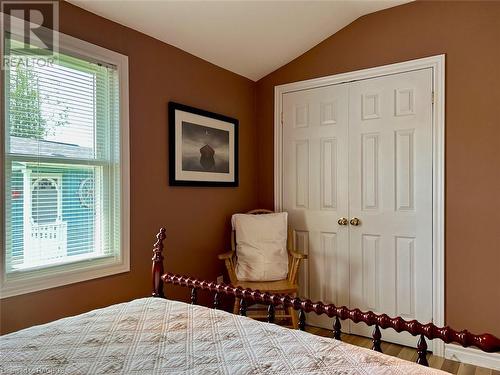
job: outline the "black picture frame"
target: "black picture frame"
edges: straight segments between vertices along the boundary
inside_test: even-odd
[[[168,103],[169,149],[169,172],[169,186],[187,186],[210,187],[235,187],[239,186],[239,149],[238,145],[239,141],[238,133],[239,123],[238,119],[193,107],[175,102],[171,101]],[[219,181],[211,179],[203,180],[180,179],[176,178],[176,171],[178,152],[178,147],[182,147],[177,142],[176,111],[183,112],[221,121],[228,123],[233,127],[233,148],[234,152],[229,154],[228,167],[230,171],[231,161],[233,164],[233,178],[229,181]],[[195,126],[210,127],[206,124],[193,124]],[[231,173],[221,173],[221,175],[227,175]]]

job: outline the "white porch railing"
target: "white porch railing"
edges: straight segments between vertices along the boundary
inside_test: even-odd
[[[41,224],[30,223],[25,233],[24,250],[24,256],[23,267],[33,267],[39,265],[54,263],[66,257],[67,255],[67,222],[57,221],[55,223]]]

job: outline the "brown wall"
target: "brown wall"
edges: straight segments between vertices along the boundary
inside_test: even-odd
[[[229,217],[234,212],[254,208],[257,200],[256,185],[256,159],[254,151],[256,142],[254,82],[215,66],[178,49],[66,3],[60,3],[60,28],[62,32],[129,56],[130,112],[131,205],[131,272],[5,299],[0,302],[1,332],[5,333],[110,304],[148,295],[150,291],[151,250],[154,236],[161,224],[167,228],[166,253],[166,268],[170,271],[189,274],[212,280],[222,271],[223,264],[217,260],[216,255],[227,250],[228,241]],[[167,103],[170,99],[175,101],[234,117],[240,120],[240,188],[198,188],[168,187],[167,176]],[[177,290],[172,296],[178,298],[187,296]]]
[[[446,60],[446,321],[456,328],[467,328],[477,332],[488,331],[500,336],[500,229],[500,122],[498,114],[500,106],[500,3],[447,3],[416,2],[362,17],[308,52],[255,84],[166,44],[65,3],[61,3],[61,31],[129,56],[131,157],[131,272],[1,300],[0,305],[0,330],[4,333],[118,302],[146,295],[150,292],[150,252],[153,236],[160,224],[167,227],[167,246],[166,269],[212,279],[223,269],[215,257],[217,253],[227,248],[230,214],[257,206],[273,207],[273,85],[445,53]],[[240,119],[240,188],[174,188],[167,185],[167,149],[166,104],[171,99]],[[178,298],[186,296],[176,289],[172,297]],[[257,85],[257,102],[254,94]]]
[[[273,207],[273,89],[275,85],[440,54],[446,55],[446,323],[457,328],[467,328],[476,332],[488,331],[500,336],[500,115],[500,2],[416,2],[382,11],[362,17],[290,63],[260,80],[257,86],[257,113],[259,144],[259,199],[261,206]]]

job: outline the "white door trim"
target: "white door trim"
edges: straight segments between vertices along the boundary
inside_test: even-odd
[[[281,211],[283,196],[282,170],[283,166],[282,123],[282,111],[283,95],[286,93],[370,78],[428,68],[432,68],[433,80],[433,96],[434,100],[433,113],[433,250],[433,321],[436,326],[444,326],[444,275],[445,271],[444,264],[445,193],[445,169],[444,165],[445,149],[445,55],[434,56],[345,73],[275,86],[274,153],[274,199],[276,211]],[[432,348],[435,355],[444,356],[444,343],[440,340],[434,340]]]

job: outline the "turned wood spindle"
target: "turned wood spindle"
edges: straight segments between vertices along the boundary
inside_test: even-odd
[[[214,309],[219,309],[220,303],[220,296],[218,292],[215,292],[213,304]]]
[[[425,338],[423,334],[421,334],[417,345],[417,351],[418,357],[416,363],[420,364],[424,366],[429,366],[427,359],[427,344]]]
[[[341,341],[341,325],[340,320],[338,316],[336,316],[333,328],[333,335],[335,339]]]
[[[300,309],[299,314],[299,323],[298,325],[300,330],[305,331],[306,321],[306,315],[303,309]]]
[[[164,241],[166,237],[165,231],[166,232],[165,228],[160,228],[159,232],[156,236],[157,240],[154,244],[152,262],[153,260],[152,269],[152,282],[153,286],[152,295],[154,297],[159,297],[164,298],[163,283],[161,277],[164,273],[163,262],[164,258],[162,253],[164,248],[163,240]]]
[[[190,300],[192,305],[196,305],[197,303],[197,289],[193,287],[191,290],[191,295]]]
[[[240,303],[239,315],[243,316],[247,316],[247,303],[245,299],[243,298],[241,298]]]
[[[275,307],[273,303],[270,303],[268,307],[268,312],[267,321],[270,323],[274,323],[275,319]]]
[[[372,346],[372,350],[379,351],[377,352],[382,352],[381,345],[381,333],[378,325],[376,324],[373,331],[372,335],[373,339],[372,341],[373,345]]]

